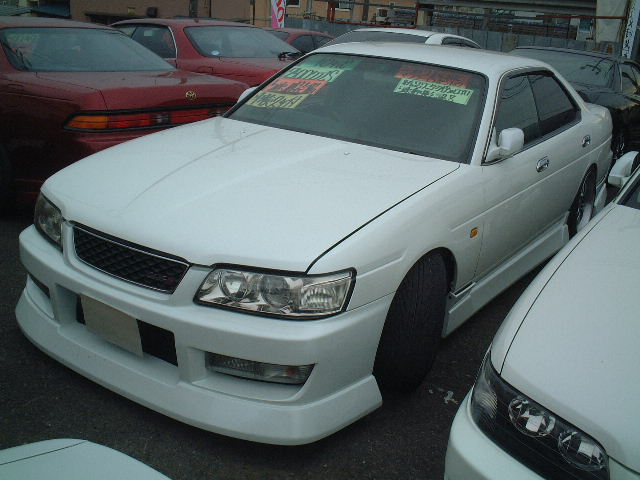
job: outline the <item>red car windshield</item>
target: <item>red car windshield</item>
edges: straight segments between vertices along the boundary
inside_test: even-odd
[[[23,71],[46,72],[99,72],[122,71],[158,71],[175,69],[171,65],[119,31],[85,28],[66,28],[9,28],[0,30],[0,42],[7,57],[15,68]]]
[[[395,150],[460,162],[467,162],[477,131],[477,127],[484,104],[486,84],[485,77],[477,73],[433,65],[398,60],[335,54],[315,54],[307,57],[284,71],[231,112],[229,118]]]
[[[290,53],[299,54],[298,50],[267,32],[259,28],[227,26],[202,26],[185,28],[185,32],[198,51],[204,56],[213,57],[248,58],[276,58],[280,55]]]

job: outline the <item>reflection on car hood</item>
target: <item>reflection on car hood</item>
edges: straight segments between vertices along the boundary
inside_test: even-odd
[[[640,417],[637,413],[640,385],[637,380],[640,369],[640,317],[638,313],[638,281],[640,269],[640,250],[637,245],[640,234],[640,210],[615,205],[582,240],[552,276],[524,319],[507,354],[502,376],[508,383],[583,430],[601,442],[610,456],[635,471],[640,473]],[[515,317],[507,321],[521,321]]]
[[[358,228],[419,190],[458,168],[457,163],[416,156],[222,118],[217,118],[146,136],[93,155],[63,170],[49,179],[42,191],[60,207],[65,217],[130,241],[183,257],[194,263],[209,265],[217,262],[238,263],[303,272],[314,259]]]
[[[185,105],[187,101],[185,96],[187,91],[194,91],[197,97],[193,104],[198,105],[216,103],[233,103],[246,88],[245,84],[231,80],[183,71],[175,70],[161,71],[103,72],[37,72],[38,77],[54,82],[94,89],[100,91],[109,110],[126,109],[136,109]]]

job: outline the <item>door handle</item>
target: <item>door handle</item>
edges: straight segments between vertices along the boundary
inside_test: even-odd
[[[543,157],[542,159],[538,160],[537,164],[536,169],[537,172],[541,172],[548,168],[550,163],[550,161],[548,157]]]
[[[588,146],[591,142],[591,138],[590,135],[586,135],[583,137],[582,146],[583,148]]]

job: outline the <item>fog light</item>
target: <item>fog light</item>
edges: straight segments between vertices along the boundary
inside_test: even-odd
[[[293,384],[302,384],[306,382],[314,366],[313,364],[297,366],[263,363],[232,357],[211,353],[207,353],[206,358],[206,366],[210,370],[230,375],[257,380],[276,383]]]

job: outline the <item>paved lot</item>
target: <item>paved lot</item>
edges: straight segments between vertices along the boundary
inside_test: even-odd
[[[444,458],[450,425],[459,403],[472,384],[479,364],[496,330],[513,303],[533,276],[528,276],[491,303],[444,342],[434,368],[418,391],[411,395],[387,394],[382,408],[330,437],[310,445],[295,447],[270,446],[232,439],[187,426],[129,401],[93,383],[47,357],[25,339],[17,327],[14,316],[14,308],[24,284],[25,274],[18,257],[18,233],[32,221],[28,212],[0,219],[0,366],[0,448],[52,438],[83,438],[120,450],[150,465],[175,480],[212,479],[269,479],[273,478],[332,479],[442,479]]]

